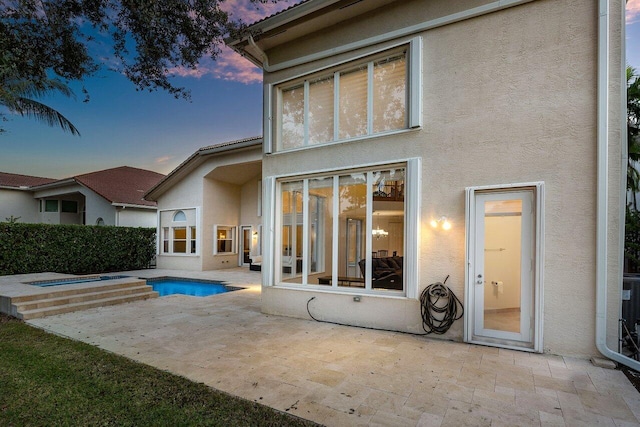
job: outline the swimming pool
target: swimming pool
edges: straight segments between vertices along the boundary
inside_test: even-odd
[[[147,279],[147,284],[152,286],[153,290],[159,293],[160,297],[169,295],[178,294],[202,297],[243,289],[241,288],[225,285],[223,282],[206,280],[178,278],[174,277],[162,277],[160,278]]]
[[[126,278],[131,277],[124,275],[119,275],[115,276],[89,276],[74,278],[57,279],[29,282],[26,284],[43,287],[63,285],[83,283],[94,282],[109,280]]]

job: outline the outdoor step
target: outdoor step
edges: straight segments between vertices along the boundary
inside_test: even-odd
[[[53,315],[66,313],[99,307],[119,304],[153,298],[157,298],[160,295],[154,291],[141,293],[124,296],[114,297],[94,300],[60,306],[49,307],[30,310],[17,313],[17,317],[24,320],[39,318]]]
[[[102,289],[96,292],[84,293],[62,296],[57,296],[53,298],[47,298],[15,303],[12,299],[12,303],[18,312],[22,312],[39,308],[43,308],[71,304],[106,298],[142,293],[151,291],[152,287],[148,285],[143,285],[139,283],[134,284],[138,286],[119,287],[114,289],[110,288],[105,290]]]
[[[81,287],[69,288],[69,286],[78,286],[76,285],[62,285],[40,288],[43,290],[41,293],[19,296],[12,297],[12,303],[19,303],[29,301],[46,299],[88,293],[98,292],[102,290],[109,290],[118,289],[135,286],[140,286],[146,284],[146,280],[134,278],[124,278],[122,279],[115,279],[101,282],[83,283]]]

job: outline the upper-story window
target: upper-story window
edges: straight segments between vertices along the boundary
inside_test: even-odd
[[[275,151],[281,151],[369,136],[419,126],[419,98],[409,93],[413,81],[412,74],[419,74],[419,54],[411,54],[420,51],[410,44],[390,50],[356,61],[280,84],[276,88],[277,125],[275,135]],[[409,61],[416,62],[414,67]]]

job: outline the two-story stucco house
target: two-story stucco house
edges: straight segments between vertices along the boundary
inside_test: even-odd
[[[261,159],[263,272],[262,307],[266,313],[308,318],[309,314],[326,321],[418,333],[423,330],[419,297],[424,287],[449,277],[447,285],[464,302],[464,317],[445,334],[446,338],[507,348],[572,355],[595,355],[598,351],[615,358],[620,300],[624,162],[624,2],[620,0],[395,1],[308,0],[247,27],[246,34],[227,41],[230,46],[264,70],[264,139]]]

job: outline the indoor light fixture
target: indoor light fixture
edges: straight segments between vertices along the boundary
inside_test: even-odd
[[[444,230],[448,230],[452,227],[451,223],[446,216],[441,216],[440,218],[431,220],[430,225],[434,228],[441,228]]]
[[[382,229],[377,224],[376,228],[372,229],[372,234],[376,239],[380,239],[382,237],[388,236],[389,232]],[[379,222],[379,218],[378,221],[376,222]],[[379,215],[379,214],[380,213],[376,214]]]

